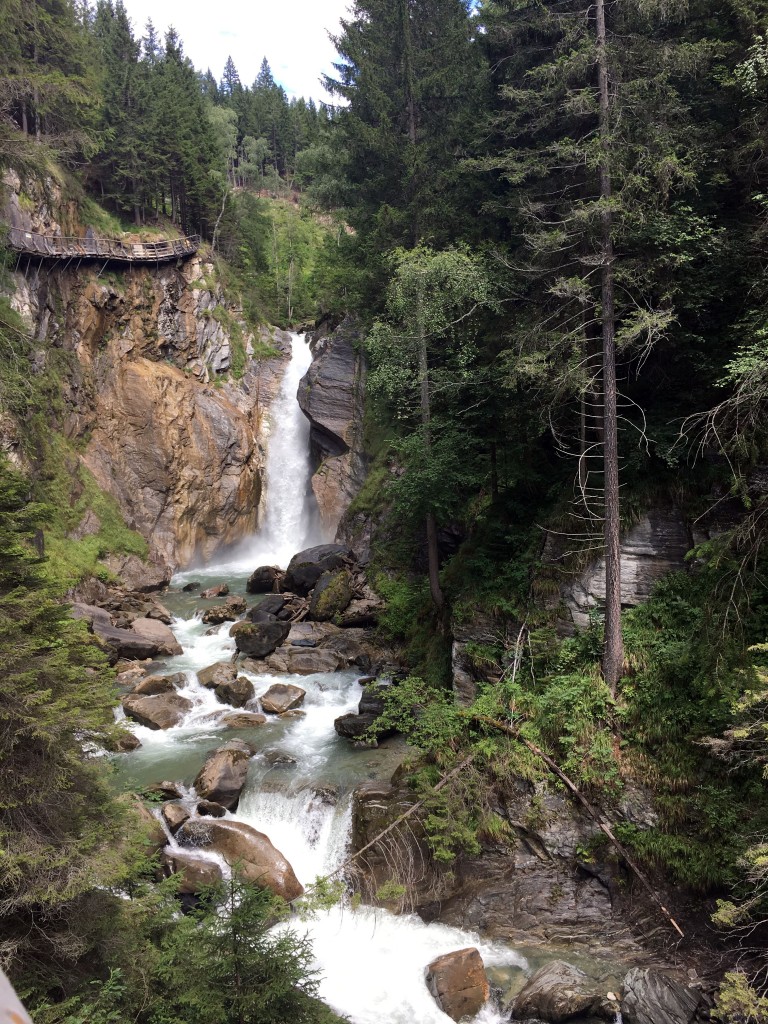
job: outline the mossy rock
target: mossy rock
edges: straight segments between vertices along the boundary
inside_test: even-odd
[[[346,569],[323,573],[315,586],[311,598],[308,618],[315,621],[330,621],[343,613],[353,598],[351,573]]]

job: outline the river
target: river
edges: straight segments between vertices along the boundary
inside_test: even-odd
[[[187,802],[195,802],[191,785],[207,753],[235,734],[258,746],[237,811],[226,815],[266,833],[288,860],[305,886],[342,863],[349,843],[352,789],[365,779],[388,779],[406,751],[400,739],[389,740],[375,750],[356,749],[335,734],[333,719],[356,708],[361,694],[356,671],[299,676],[249,675],[258,696],[276,681],[292,681],[306,690],[303,719],[270,719],[266,725],[233,733],[220,724],[222,716],[233,711],[198,683],[195,672],[215,662],[230,659],[235,651],[228,623],[210,630],[202,621],[199,597],[181,590],[189,581],[228,583],[231,594],[244,594],[247,577],[259,564],[285,565],[296,551],[323,541],[311,496],[307,422],[296,401],[297,387],[311,360],[309,346],[301,336],[292,336],[292,357],[273,408],[266,471],[266,495],[260,532],[219,562],[178,574],[163,599],[174,616],[173,627],[184,654],[164,660],[164,672],[186,672],[186,686],[179,691],[194,704],[179,726],[161,732],[126,722],[143,746],[117,758],[121,785],[134,790],[165,778],[183,783]],[[438,1007],[425,987],[424,968],[438,955],[473,945],[479,949],[491,976],[505,988],[530,968],[523,953],[465,931],[435,923],[427,925],[414,915],[396,916],[384,910],[344,903],[305,922],[292,922],[290,927],[309,933],[321,978],[320,996],[356,1024],[444,1024],[450,1019]],[[499,1024],[501,1015],[489,1003],[476,1018],[477,1024]],[[283,765],[273,765],[275,751],[281,752]]]

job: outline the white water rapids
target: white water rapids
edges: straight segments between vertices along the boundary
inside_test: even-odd
[[[265,516],[260,533],[221,563],[178,575],[167,601],[179,614],[172,624],[184,654],[165,661],[165,671],[186,671],[187,683],[179,692],[194,704],[179,726],[160,732],[129,723],[143,747],[120,758],[120,771],[127,785],[139,786],[162,779],[180,780],[189,788],[206,754],[233,735],[220,724],[222,716],[234,710],[197,682],[196,671],[233,655],[234,643],[229,636],[230,622],[209,631],[193,608],[195,599],[179,593],[182,585],[192,579],[227,581],[231,593],[243,593],[246,577],[260,564],[285,564],[296,551],[319,541],[309,492],[308,425],[295,400],[296,388],[310,361],[309,347],[301,337],[293,336],[293,357],[274,408],[267,469]],[[403,754],[402,743],[390,741],[378,750],[356,750],[334,733],[333,719],[357,708],[361,691],[354,671],[294,677],[249,674],[259,696],[274,682],[290,680],[306,690],[305,717],[287,720],[270,719],[267,724],[241,734],[258,746],[237,812],[226,817],[248,823],[265,833],[290,862],[305,887],[342,862],[348,845],[351,822],[351,790],[366,778],[388,778]],[[396,916],[380,909],[341,905],[310,920],[287,925],[310,935],[322,979],[319,993],[326,1002],[357,1024],[443,1024],[449,1020],[427,991],[423,970],[436,956],[472,945],[478,946],[487,968],[525,968],[525,959],[504,945],[483,941],[475,934],[438,924],[427,925],[415,916]],[[475,1020],[480,1024],[495,1024],[503,1019],[489,1004]],[[278,749],[287,764],[274,766],[268,755]]]

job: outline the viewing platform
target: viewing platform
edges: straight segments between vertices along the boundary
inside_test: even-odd
[[[168,262],[191,257],[199,250],[200,237],[196,235],[174,240],[161,240],[153,242],[131,242],[97,237],[90,230],[84,237],[71,237],[59,235],[45,235],[25,231],[19,228],[11,228],[8,233],[8,241],[12,249],[22,254],[42,259],[69,260],[97,259],[125,263],[155,263]]]

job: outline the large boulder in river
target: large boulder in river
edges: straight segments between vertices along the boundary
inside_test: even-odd
[[[294,674],[308,675],[318,673],[334,672],[345,666],[343,658],[334,651],[316,648],[291,647],[287,649],[281,649],[280,653],[285,656],[286,667],[285,671]]]
[[[296,554],[290,561],[283,584],[283,589],[305,596],[313,589],[323,574],[342,567],[347,560],[354,558],[352,551],[347,546],[332,544],[314,546]]]
[[[140,680],[133,688],[131,692],[135,694],[148,695],[154,695],[174,692],[177,687],[183,687],[186,683],[186,677],[184,673],[175,673],[169,676],[157,675],[153,675],[147,676]]]
[[[237,821],[214,819],[191,819],[177,832],[177,840],[182,846],[200,847],[220,854],[230,866],[236,866],[242,879],[268,889],[289,901],[296,899],[304,890],[288,861],[272,844],[267,836],[248,825]]]
[[[594,982],[581,970],[560,960],[548,963],[535,972],[514,1001],[513,1012],[515,1019],[538,1018],[557,1024],[569,1021],[576,1017],[592,1015],[599,1007],[601,997],[596,992]],[[610,1019],[615,1019],[617,1008],[615,1004]]]
[[[183,851],[176,851],[164,855],[163,862],[169,874],[180,874],[181,878],[178,891],[181,895],[190,894],[196,895],[205,887],[214,885],[222,880],[222,874],[220,866],[215,861]]]
[[[223,716],[220,720],[221,724],[230,729],[242,729],[258,727],[265,724],[267,720],[265,715],[257,713],[247,712],[234,712]]]
[[[269,713],[280,714],[298,707],[304,702],[305,692],[302,688],[289,684],[275,684],[266,691],[260,698],[262,709]]]
[[[240,740],[232,740],[209,755],[194,782],[195,789],[200,797],[220,804],[229,810],[235,809],[246,780],[249,762],[253,752],[251,747]]]
[[[626,1024],[689,1024],[694,1018],[701,999],[700,993],[675,980],[671,977],[657,970],[634,968],[628,972],[624,981],[621,1008],[623,1018]]]
[[[206,688],[215,690],[217,687],[234,681],[237,675],[237,671],[234,665],[230,662],[218,662],[198,671],[197,675],[199,683]]]
[[[476,948],[470,947],[443,955],[429,964],[426,970],[426,984],[442,1011],[455,1021],[459,1021],[463,1017],[475,1017],[490,996],[490,988],[481,956]]]
[[[221,703],[229,705],[236,708],[242,708],[254,697],[255,693],[254,686],[246,677],[241,675],[234,680],[215,687],[215,693],[216,697]]]
[[[254,658],[263,658],[272,653],[287,637],[290,630],[290,624],[281,621],[256,623],[244,622],[235,623],[229,634],[234,637],[237,650],[242,653]]]
[[[161,655],[174,656],[182,653],[182,648],[169,626],[155,619],[149,618],[135,618],[131,625],[131,630],[144,640],[154,643],[157,648],[153,656]]]
[[[352,587],[352,578],[349,570],[344,568],[336,571],[324,573],[319,579],[312,592],[309,609],[307,617],[312,620],[321,621],[329,621],[334,620],[342,614],[351,602],[353,594]]]
[[[245,598],[238,596],[233,596],[228,598],[223,605],[214,606],[205,611],[203,615],[203,622],[207,624],[214,625],[222,624],[227,621],[235,621],[246,612],[247,605]]]
[[[274,621],[280,612],[282,612],[286,604],[286,599],[281,595],[270,594],[265,597],[256,605],[249,610],[247,617],[250,621],[257,622]]]
[[[256,569],[249,578],[246,584],[246,592],[252,594],[269,593],[274,591],[284,575],[283,571],[278,566],[261,566]]]
[[[385,705],[382,692],[389,687],[390,683],[380,684],[375,683],[365,687],[359,704],[357,713],[348,713],[337,718],[334,722],[334,727],[337,734],[347,739],[357,742],[369,742],[368,736],[374,736],[376,741],[386,738],[394,734],[394,730],[376,726],[377,721],[385,709]],[[372,728],[376,731],[371,733]]]
[[[148,696],[136,694],[130,694],[122,698],[122,705],[127,716],[142,725],[154,730],[165,730],[179,725],[192,706],[192,702],[175,692]]]

